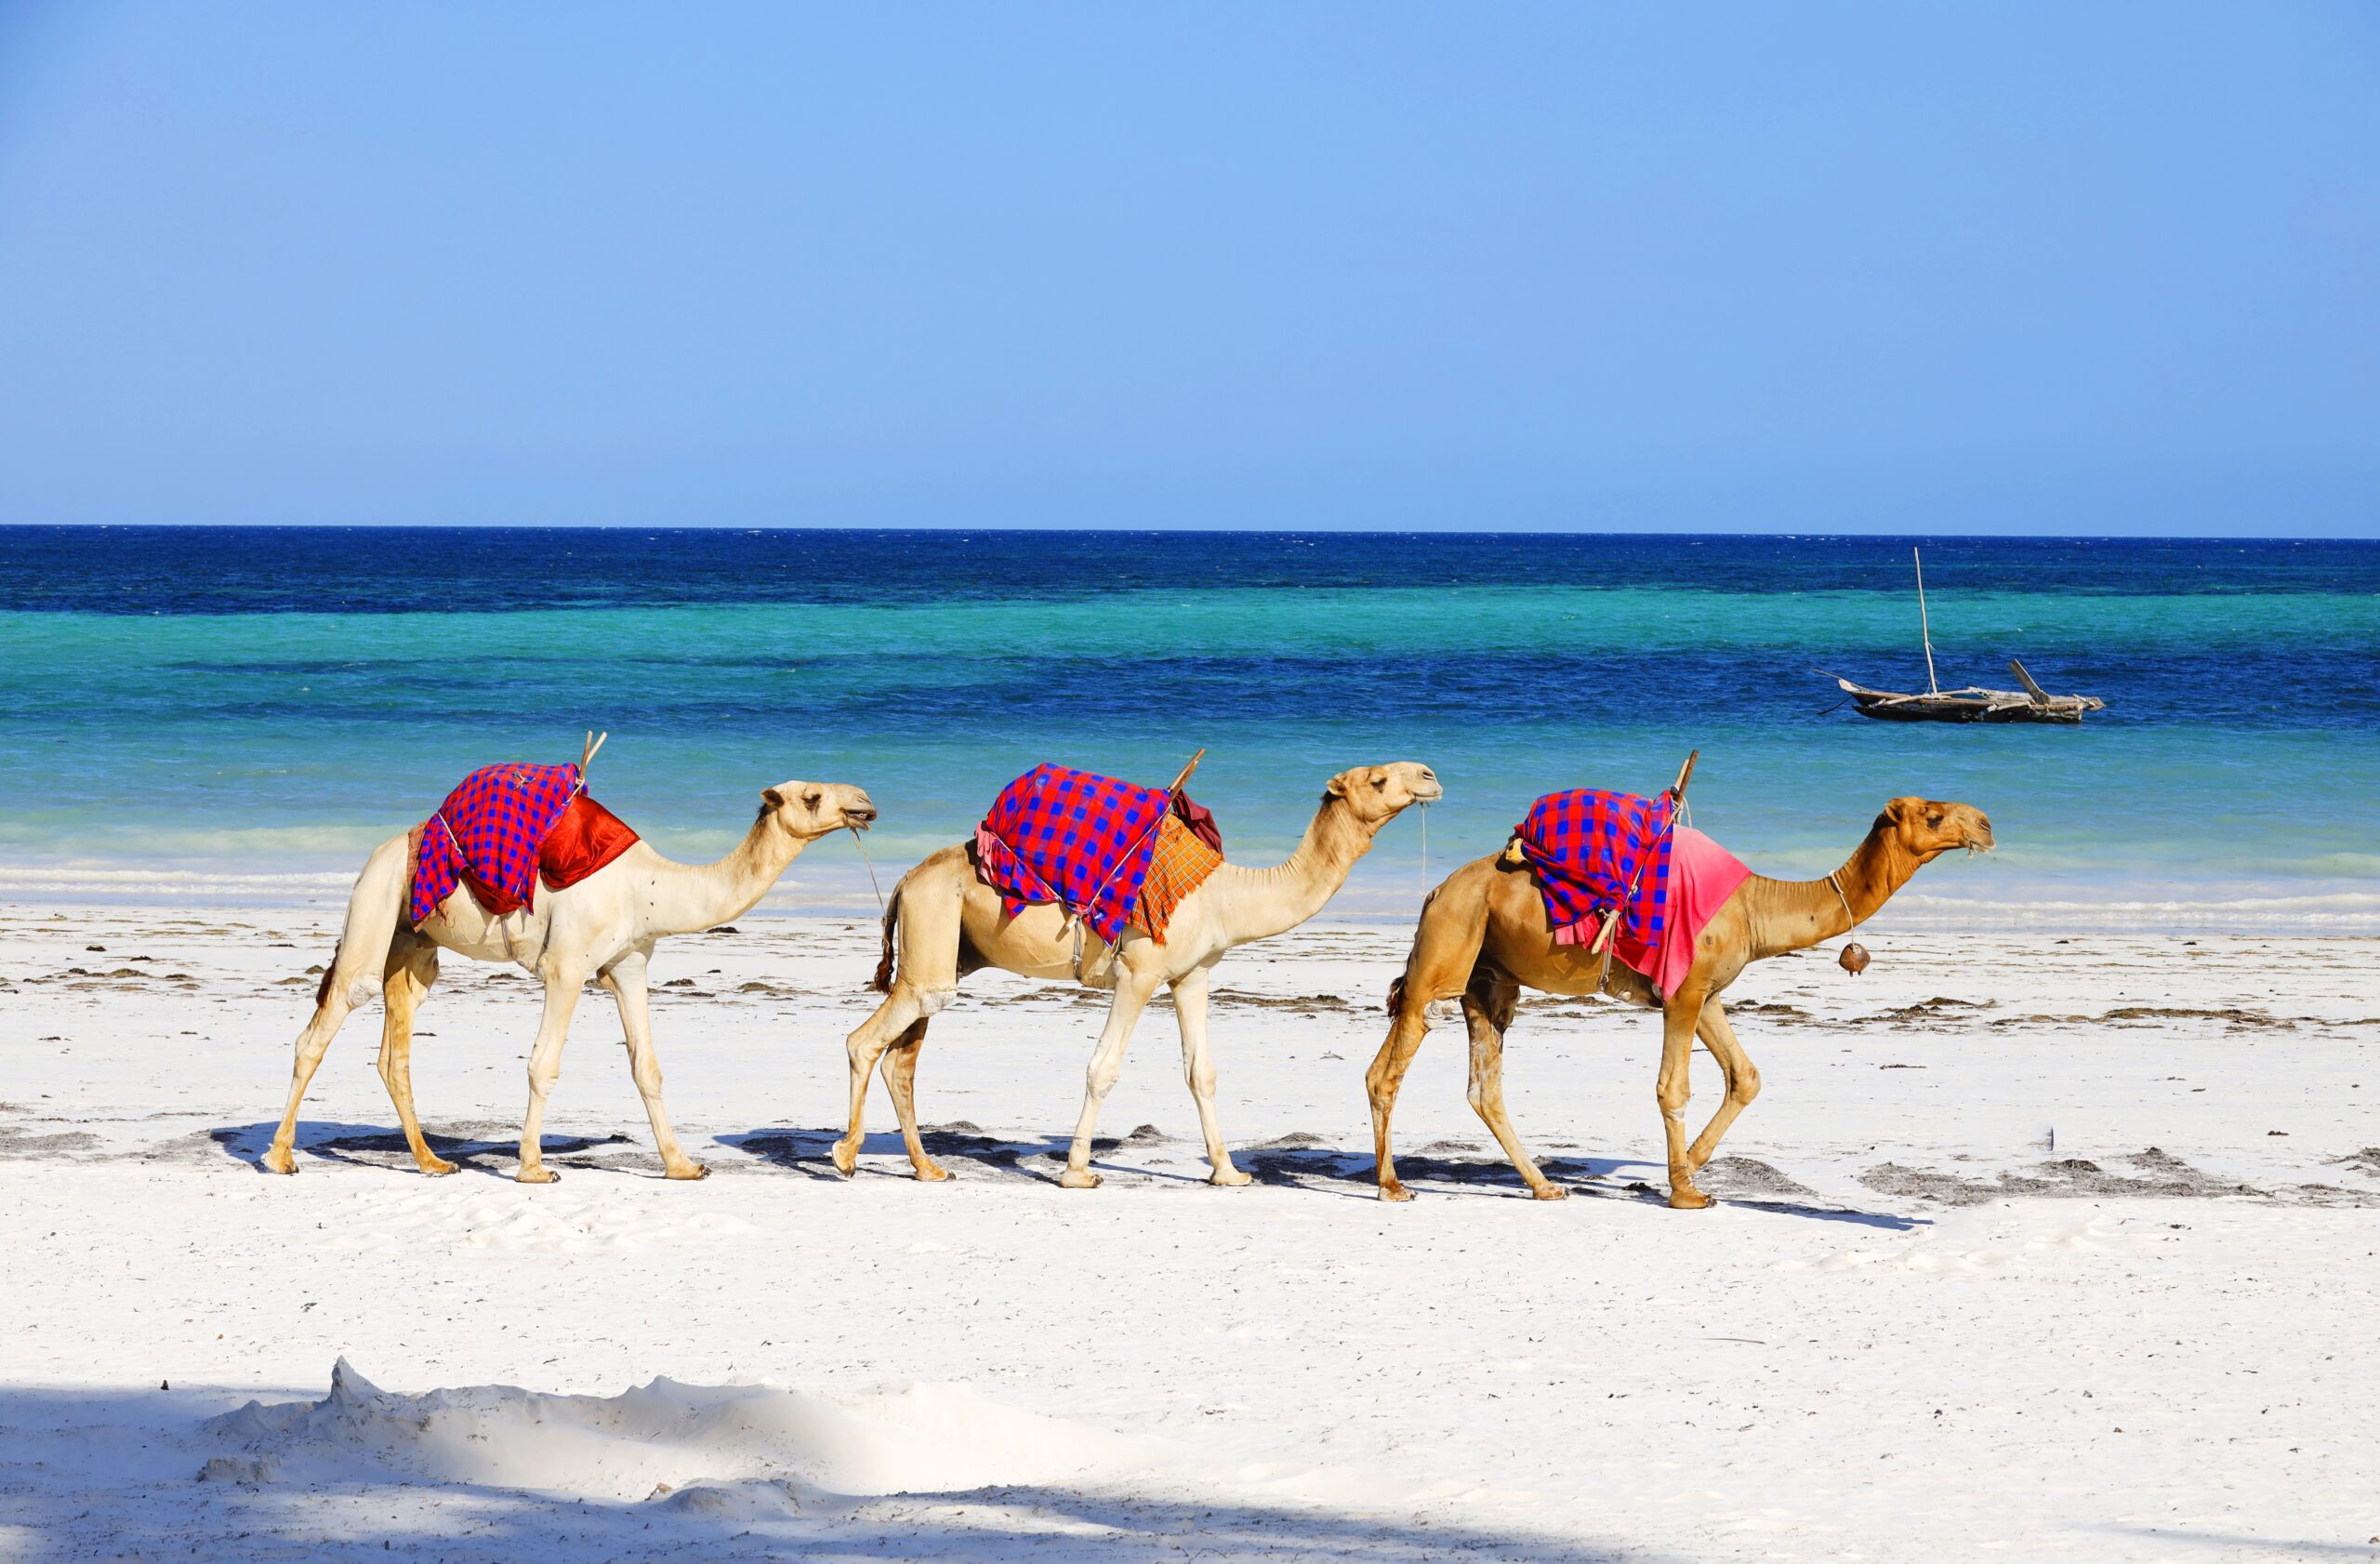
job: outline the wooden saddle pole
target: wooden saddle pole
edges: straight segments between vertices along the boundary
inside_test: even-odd
[[[1640,864],[1629,885],[1624,903],[1606,912],[1596,935],[1589,948],[1590,954],[1601,954],[1606,950],[1615,933],[1618,921],[1626,907],[1633,904],[1650,859]],[[1699,756],[1699,748],[1689,752],[1667,795],[1671,802],[1670,813],[1660,833],[1664,838],[1673,831]]]
[[[1071,936],[1073,948],[1072,963],[1077,981],[1082,981],[1083,908],[1068,906],[1065,930]],[[1094,903],[1125,863],[1137,854],[1142,843],[1163,826],[1165,815],[1161,815],[1143,834],[1093,891],[1085,905]],[[1170,813],[1172,801],[1178,797],[1203,758],[1206,749],[1201,746],[1183,766],[1169,787],[1167,813]],[[1112,945],[1108,952],[1108,965],[1111,971],[1119,953]]]
[[[1206,750],[1202,746],[1192,756],[1170,784],[1168,790],[1170,797],[1178,797],[1199,764]]]

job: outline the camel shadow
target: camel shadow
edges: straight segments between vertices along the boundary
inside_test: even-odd
[[[380,1126],[300,1120],[293,1147],[301,1156],[411,1174],[418,1171],[402,1131]],[[424,1138],[437,1156],[470,1173],[510,1179],[519,1155],[519,1131],[491,1120],[423,1127]],[[637,1145],[628,1135],[617,1133],[601,1137],[545,1134],[539,1143],[546,1157],[570,1167],[618,1170],[638,1167],[640,1159],[613,1157],[595,1161],[584,1155],[605,1146]],[[224,1155],[263,1173],[261,1159],[279,1125],[274,1121],[213,1128],[205,1135]],[[661,1172],[658,1158],[646,1157],[654,1173]]]
[[[1820,1221],[1844,1223],[1888,1231],[1905,1231],[1931,1225],[1928,1220],[1827,1205],[1814,1193],[1764,1164],[1745,1159],[1720,1159],[1704,1171],[1705,1190],[1728,1206]],[[1246,1149],[1236,1160],[1261,1181],[1364,1200],[1376,1200],[1376,1162],[1371,1155],[1333,1150],[1309,1135],[1295,1135]],[[1488,1199],[1527,1199],[1529,1194],[1518,1173],[1503,1160],[1459,1154],[1478,1148],[1442,1141],[1395,1159],[1399,1179],[1421,1194]],[[1627,1170],[1659,1178],[1660,1165],[1629,1159],[1570,1156],[1541,1159],[1538,1165],[1549,1181],[1573,1197],[1667,1206],[1667,1192]]]
[[[1341,1151],[1302,1132],[1234,1150],[1234,1161],[1260,1184],[1352,1200],[1376,1200],[1375,1161],[1369,1153]],[[1746,1159],[1721,1159],[1705,1171],[1708,1190],[1728,1205],[1778,1214],[1898,1232],[1931,1225],[1926,1219],[1831,1206],[1775,1170]],[[920,1129],[920,1138],[931,1157],[961,1179],[972,1173],[1053,1185],[1071,1144],[1067,1136],[1004,1139],[965,1120]],[[1144,1124],[1126,1136],[1094,1138],[1091,1168],[1117,1187],[1189,1186],[1206,1183],[1204,1148]],[[1397,1159],[1399,1176],[1424,1195],[1526,1200],[1527,1188],[1506,1161],[1458,1153],[1475,1149],[1454,1143],[1437,1143]],[[1581,1155],[1544,1159],[1540,1171],[1576,1198],[1666,1205],[1667,1193],[1645,1180],[1661,1172],[1654,1162]],[[839,1131],[770,1128],[715,1137],[718,1143],[774,1166],[820,1181],[845,1182],[830,1160]],[[854,1177],[911,1178],[904,1141],[891,1131],[865,1135]],[[1119,1151],[1134,1154],[1130,1163],[1111,1160]],[[1182,1172],[1163,1165],[1179,1160]]]
[[[1377,1200],[1376,1160],[1370,1153],[1341,1151],[1317,1144],[1283,1144],[1316,1140],[1310,1136],[1291,1136],[1239,1151],[1235,1160],[1262,1183],[1361,1200]],[[1510,1163],[1426,1149],[1399,1155],[1395,1161],[1400,1180],[1427,1193],[1466,1198],[1527,1198],[1527,1185]],[[1601,1199],[1622,1198],[1618,1180],[1621,1169],[1651,1166],[1625,1160],[1580,1157],[1540,1160],[1540,1168],[1551,1181],[1577,1195]]]
[[[972,1171],[997,1177],[1054,1185],[1072,1146],[1068,1135],[1010,1140],[992,1135],[964,1120],[920,1128],[920,1138],[930,1157],[961,1178]],[[840,1138],[840,1131],[770,1128],[716,1136],[716,1143],[810,1178],[839,1183],[846,1181],[832,1164],[831,1148]],[[1144,1165],[1121,1164],[1104,1160],[1120,1148],[1151,1149],[1170,1145],[1170,1139],[1146,1124],[1123,1137],[1093,1137],[1091,1167],[1105,1179],[1124,1184],[1204,1183],[1204,1174],[1163,1171]],[[865,1134],[853,1177],[912,1177],[904,1140],[895,1131]],[[1203,1151],[1191,1151],[1203,1168]]]

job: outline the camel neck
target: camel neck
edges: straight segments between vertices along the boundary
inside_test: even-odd
[[[1275,934],[1297,926],[1320,910],[1342,885],[1356,860],[1369,850],[1378,828],[1359,821],[1342,798],[1328,794],[1292,855],[1281,864],[1264,868],[1250,868],[1226,863],[1217,868],[1212,879],[1226,895],[1220,899],[1224,922],[1234,945]]]
[[[1874,915],[1920,867],[1880,823],[1832,876],[1812,881],[1781,881],[1755,875],[1746,883],[1752,912],[1753,960],[1803,948],[1848,934],[1858,924]]]
[[[731,921],[755,906],[808,843],[781,827],[771,813],[762,813],[736,847],[720,860],[705,865],[689,865],[663,859],[656,874],[651,910],[656,935],[694,933]]]

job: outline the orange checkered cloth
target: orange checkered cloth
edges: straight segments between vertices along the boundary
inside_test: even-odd
[[[1181,901],[1196,890],[1223,859],[1223,854],[1210,845],[1176,813],[1170,810],[1162,819],[1146,876],[1128,922],[1161,945],[1170,918]]]

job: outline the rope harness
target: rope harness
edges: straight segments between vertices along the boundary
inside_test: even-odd
[[[1840,870],[1830,873],[1824,881],[1831,888],[1835,890],[1845,912],[1849,926],[1846,932],[1846,938],[1850,933],[1856,932],[1858,920],[1853,915],[1845,895],[1838,881]]]
[[[866,868],[872,889],[879,905],[879,918],[886,912],[885,901],[873,869],[872,861],[866,852],[862,834],[856,826],[847,826],[853,839],[855,846]]]

